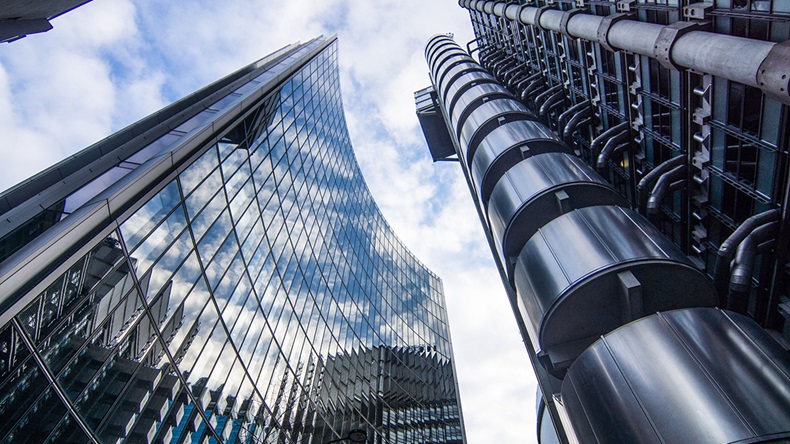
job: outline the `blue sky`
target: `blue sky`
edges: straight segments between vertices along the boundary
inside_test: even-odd
[[[422,49],[430,35],[452,31],[462,46],[473,37],[468,16],[453,0],[360,0],[353,2],[342,0],[246,0],[171,2],[162,1],[96,0],[53,21],[54,30],[0,46],[0,133],[3,137],[0,189],[7,188],[179,98],[287,44],[335,33],[339,35],[342,94],[351,138],[366,181],[386,218],[406,245],[444,281],[467,433],[470,443],[518,443],[535,441],[535,383],[530,365],[459,166],[453,163],[432,164],[414,112],[413,92],[430,84]]]

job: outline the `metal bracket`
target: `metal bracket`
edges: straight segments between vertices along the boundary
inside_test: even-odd
[[[621,20],[623,20],[631,17],[631,14],[621,13],[617,13],[604,17],[600,23],[597,32],[597,40],[600,45],[610,51],[615,52],[619,50],[611,46],[608,41],[608,36],[611,26]]]
[[[712,2],[697,2],[699,3],[694,3],[687,6],[683,7],[683,17],[687,19],[704,20],[706,17],[706,13],[711,10],[714,6]]]
[[[631,10],[631,6],[635,4],[636,4],[636,0],[621,0],[616,3],[616,8],[618,12],[630,12]]]
[[[569,20],[574,16],[584,11],[581,9],[573,9],[568,11],[564,12],[559,24],[560,32],[564,35],[570,38],[576,38],[568,32],[567,27]]]
[[[571,204],[570,197],[564,190],[559,190],[561,191],[555,192],[555,197],[561,214],[565,214],[573,210],[573,208]]]
[[[620,296],[621,320],[625,323],[630,322],[641,317],[643,310],[642,289],[639,281],[630,270],[626,270],[617,274],[619,284]]]
[[[550,6],[545,6],[537,8],[534,19],[535,25],[538,29],[545,30],[545,29],[541,27],[540,22],[540,18],[543,13],[547,10],[549,10],[554,9]]]
[[[475,38],[467,43],[466,45],[467,51],[468,54],[472,55],[474,51],[479,51],[480,49],[479,43],[480,39],[479,38]],[[476,48],[472,50],[471,46],[473,43],[476,44]]]
[[[773,46],[766,57],[760,65],[758,69],[756,79],[759,86],[768,96],[786,104],[790,103],[790,69],[787,68],[790,64],[790,40],[789,40]]]
[[[654,47],[654,56],[661,65],[671,70],[680,71],[686,68],[674,63],[671,56],[671,51],[672,47],[678,38],[689,32],[703,30],[708,24],[708,22],[684,22],[682,21],[673,23],[662,28],[656,41]]]

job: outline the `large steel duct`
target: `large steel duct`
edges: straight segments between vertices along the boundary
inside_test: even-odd
[[[790,41],[776,43],[703,31],[697,22],[678,22],[665,26],[625,19],[621,13],[606,17],[582,13],[577,10],[565,11],[492,1],[472,0],[462,0],[458,3],[465,8],[487,13],[505,19],[551,31],[568,34],[572,37],[598,43],[614,50],[621,50],[654,58],[663,65],[675,69],[686,68],[759,88],[768,95],[785,104],[790,104]]]
[[[716,442],[759,439],[787,431],[790,407],[790,361],[752,319],[712,308],[718,301],[712,282],[663,234],[624,200],[593,168],[574,155],[562,139],[447,36],[438,35],[429,40],[426,51],[439,108],[470,185],[517,315],[537,372],[552,418],[570,438],[586,442]],[[603,18],[575,13],[568,18],[562,12],[494,2],[463,0],[462,4],[494,15],[554,29],[563,26],[595,39]],[[682,179],[674,169],[686,167],[680,155],[648,173],[638,188],[643,201],[651,201],[651,208]],[[601,134],[593,144],[603,167],[630,137],[630,127],[625,122]],[[756,232],[737,252],[735,280],[750,275],[754,254],[759,253],[775,224]],[[637,42],[620,42],[614,33],[606,41],[648,52],[644,39],[658,39],[664,27],[621,20],[608,27],[642,33]],[[589,102],[581,102],[560,115],[558,128],[567,138],[593,113]],[[521,93],[528,98],[540,93],[551,109],[551,92],[541,93],[541,79],[534,77]],[[492,52],[486,56],[489,66],[505,66],[510,62]],[[647,199],[650,185],[657,180],[652,200]]]
[[[459,157],[466,165],[503,267],[524,311],[522,317],[531,333],[533,345],[549,371],[560,375],[579,353],[599,336],[627,322],[655,311],[686,307],[713,306],[716,300],[711,284],[686,258],[678,248],[639,214],[627,208],[629,204],[594,169],[572,154],[566,145],[526,107],[497,83],[484,83],[458,89],[454,84],[465,82],[468,74],[480,75],[482,67],[472,62],[448,36],[436,36],[429,42],[426,53],[442,111],[460,150]],[[617,141],[626,126],[620,125],[605,133],[597,141],[601,146],[611,139]],[[639,296],[620,290],[626,281],[639,287]]]
[[[570,368],[560,391],[576,436],[580,442],[679,443],[787,442],[790,419],[790,362],[785,351],[751,319],[734,313],[713,309],[686,309],[657,314],[637,321],[606,335],[585,351]]]

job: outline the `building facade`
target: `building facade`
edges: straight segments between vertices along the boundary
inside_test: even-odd
[[[542,441],[623,442],[725,442],[788,435],[790,325],[788,305],[788,200],[790,196],[790,94],[790,32],[787,6],[778,1],[705,3],[634,1],[605,2],[567,1],[508,2],[461,0],[458,4],[469,11],[476,38],[471,42],[454,42],[451,35],[436,35],[427,43],[426,54],[433,86],[415,93],[418,115],[434,160],[457,160],[461,165],[526,344],[542,393],[539,435]],[[544,429],[550,417],[557,433]]]
[[[0,43],[15,41],[31,34],[45,32],[52,29],[51,20],[89,2],[91,0],[50,0],[46,1],[40,0],[25,1],[13,0],[0,0]]]
[[[132,442],[323,443],[352,437],[370,443],[462,443],[464,436],[441,281],[406,249],[381,215],[361,175],[347,134],[339,87],[335,36],[284,48],[196,92],[38,174],[1,194],[0,268],[0,440],[7,442]]]

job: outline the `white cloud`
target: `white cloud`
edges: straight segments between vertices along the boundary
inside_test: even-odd
[[[432,34],[454,32],[461,46],[473,38],[468,15],[454,0],[420,1],[413,0],[347,1],[282,0],[265,2],[253,0],[170,2],[165,1],[95,0],[55,20],[52,31],[0,46],[0,132],[3,136],[3,161],[0,189],[10,186],[178,98],[286,44],[335,33],[339,34],[342,91],[351,137],[363,172],[375,199],[395,231],[411,250],[444,281],[469,443],[534,441],[534,380],[528,359],[458,163],[432,164],[419,129],[413,105],[413,92],[430,84],[422,50]]]

